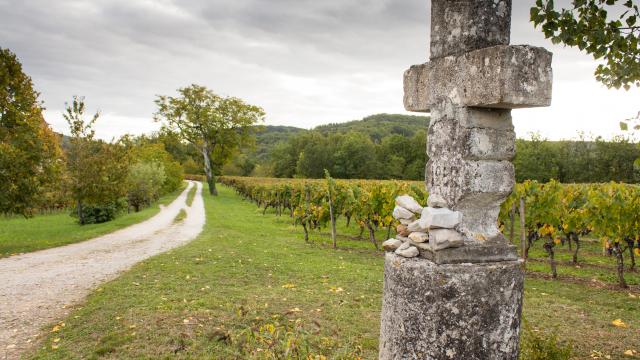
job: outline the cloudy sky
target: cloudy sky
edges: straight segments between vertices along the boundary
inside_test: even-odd
[[[100,109],[103,115],[98,126],[98,135],[105,139],[123,134],[151,132],[159,126],[151,120],[155,107],[153,100],[157,94],[174,94],[177,88],[194,83],[205,85],[220,94],[237,96],[264,108],[268,115],[267,124],[287,125],[310,128],[320,124],[358,119],[374,113],[402,113],[402,73],[410,65],[425,62],[428,57],[429,0],[55,0],[0,0],[0,47],[9,48],[18,55],[45,103],[47,120],[56,131],[67,132],[61,113],[65,103],[75,95],[84,95],[90,110]],[[528,9],[534,0],[514,0],[512,43],[544,46],[554,52],[554,99],[551,108],[516,110],[514,116],[518,136],[526,138],[531,131],[550,138],[573,138],[580,132],[608,136],[618,132],[618,121],[632,116],[640,110],[640,90],[622,91],[608,90],[593,80],[595,61],[575,50],[553,46],[528,22]]]

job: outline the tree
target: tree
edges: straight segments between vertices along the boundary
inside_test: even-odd
[[[154,116],[156,121],[163,121],[169,129],[178,130],[182,137],[186,140],[200,148],[204,162],[204,168],[211,195],[217,195],[215,184],[215,174],[219,173],[223,165],[229,161],[239,147],[250,143],[254,130],[253,125],[263,121],[265,114],[263,110],[259,107],[248,104],[236,97],[221,97],[205,87],[194,84],[188,87],[178,89],[179,97],[163,96],[158,96],[155,102],[159,108]]]
[[[134,162],[155,163],[162,165],[164,175],[164,180],[160,189],[159,190],[159,194],[166,194],[177,190],[183,182],[184,174],[183,168],[181,164],[175,160],[171,154],[167,152],[163,143],[152,143],[148,142],[143,137],[141,144],[130,145],[130,154]]]
[[[74,97],[71,105],[67,105],[66,111],[63,116],[71,128],[71,137],[67,157],[67,166],[70,184],[70,191],[76,204],[75,212],[81,225],[89,223],[108,221],[114,217],[118,208],[119,200],[126,195],[126,182],[128,174],[129,161],[125,147],[115,144],[110,144],[94,139],[95,133],[93,126],[99,117],[99,111],[88,122],[84,120],[85,106],[83,98]],[[109,210],[106,217],[101,216],[100,220],[88,218],[87,214],[101,213],[100,207],[116,210]]]
[[[150,205],[153,201],[157,200],[166,178],[164,164],[155,161],[149,162],[145,162],[141,161],[131,166],[129,170],[128,179],[128,191],[127,196],[130,207],[132,205],[137,213],[142,207]]]
[[[640,86],[640,50],[637,45],[640,35],[640,14],[638,5],[632,0],[572,0],[573,8],[556,11],[553,0],[536,0],[535,6],[530,9],[531,20],[536,26],[540,26],[546,38],[550,38],[554,44],[562,44],[573,47],[577,46],[581,50],[591,55],[597,60],[602,59],[606,63],[598,65],[595,73],[596,79],[608,87],[629,89],[632,85]],[[610,13],[617,13],[610,17]]]
[[[529,179],[543,182],[547,182],[553,179],[557,179],[559,171],[557,163],[557,156],[558,152],[552,143],[546,139],[541,138],[539,134],[532,134],[531,139],[527,141],[520,139],[516,140],[516,156],[513,162],[516,170],[516,182],[522,182]]]
[[[0,48],[0,214],[19,214],[27,217],[31,216],[45,187],[55,183],[60,173],[61,151],[56,137],[42,116],[42,106],[38,98],[39,94],[34,90],[31,78],[24,73],[21,65],[16,56],[10,50]]]

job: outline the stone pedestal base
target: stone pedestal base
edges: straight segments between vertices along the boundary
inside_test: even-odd
[[[524,274],[521,260],[488,263],[438,264],[423,258],[406,259],[387,252],[385,260],[384,287],[379,358],[384,360],[395,359],[415,359],[516,360],[518,356]]]

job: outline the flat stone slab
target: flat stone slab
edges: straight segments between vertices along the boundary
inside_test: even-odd
[[[382,313],[379,360],[426,359],[440,360],[447,359],[484,360],[493,359],[514,360],[518,358],[524,272],[522,268],[522,261],[512,261],[488,263],[473,263],[438,265],[428,260],[420,258],[407,259],[388,252],[385,258],[384,291]]]
[[[515,261],[519,260],[515,246],[503,244],[482,244],[466,242],[464,246],[453,248],[448,248],[440,250],[434,250],[429,246],[419,246],[420,256],[437,264],[451,264],[474,263],[486,263],[506,261]]]
[[[457,106],[509,109],[547,106],[551,105],[552,85],[552,53],[543,48],[523,45],[514,46],[500,45],[469,52],[463,55],[442,57],[421,65],[414,65],[404,73],[404,103],[407,111],[422,112],[429,112],[433,105],[445,99],[452,102]]]

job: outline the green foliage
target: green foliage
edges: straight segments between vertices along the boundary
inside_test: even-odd
[[[117,216],[127,208],[127,201],[123,198],[112,202],[96,205],[83,205],[80,209],[76,208],[72,214],[72,216],[82,219],[81,223],[82,225],[93,224],[100,224],[114,220]]]
[[[312,130],[290,128],[273,130],[278,142],[263,142],[262,137],[270,137],[272,127],[267,126],[256,136],[258,150],[254,153],[246,152],[234,159],[231,166],[226,167],[223,174],[233,176],[261,176],[283,178],[323,178],[323,168],[328,169],[335,178],[422,180],[427,159],[426,152],[428,118],[417,118],[419,123],[411,119],[407,120],[395,115],[384,115],[385,122],[381,124],[375,121],[381,114],[360,121],[325,126]],[[637,181],[640,167],[633,164],[640,155],[640,150],[630,137],[619,136],[607,141],[599,137],[588,138],[581,134],[577,140],[550,141],[534,134],[530,139],[520,139],[516,140],[517,154],[514,160],[517,181],[534,180],[546,182],[554,178],[564,183],[586,183],[620,181],[629,183]],[[379,134],[373,131],[377,125],[386,127],[387,135],[376,141]],[[244,163],[248,165],[258,164],[251,172],[241,170]],[[404,135],[394,132],[393,127],[404,130]]]
[[[566,360],[571,359],[573,350],[571,345],[560,342],[557,335],[553,333],[549,334],[542,331],[531,328],[529,324],[525,322],[523,334],[521,338],[521,349],[519,358],[523,360]]]
[[[536,26],[540,26],[546,38],[550,38],[554,44],[562,44],[578,48],[591,55],[597,60],[603,59],[605,63],[598,66],[595,72],[596,79],[608,87],[629,89],[633,85],[640,86],[640,50],[637,45],[640,35],[640,14],[638,5],[632,0],[572,0],[572,8],[556,10],[554,0],[536,0],[535,6],[531,8],[530,13],[531,20]]]
[[[179,188],[183,180],[184,172],[182,165],[174,159],[172,155],[166,151],[164,143],[147,143],[136,146],[131,149],[132,154],[131,155],[134,160],[147,163],[156,163],[162,165],[165,176],[158,195],[166,194],[174,191]]]
[[[92,128],[99,117],[98,112],[88,121],[84,120],[85,106],[83,98],[74,97],[72,104],[67,106],[66,111],[63,115],[71,130],[70,144],[67,153],[67,165],[70,191],[76,205],[75,210],[79,223],[84,224],[91,220],[83,217],[94,212],[82,210],[86,206],[99,209],[103,208],[112,209],[119,200],[126,196],[129,158],[125,147],[117,144],[110,144],[94,139],[95,132]],[[112,214],[109,209],[107,213]]]
[[[139,162],[134,164],[130,167],[127,182],[127,198],[130,206],[133,206],[136,212],[142,208],[149,205],[161,196],[161,190],[166,179],[165,169],[163,164],[158,162]]]
[[[155,102],[158,107],[155,117],[156,121],[163,121],[166,127],[173,131],[177,131],[183,139],[198,147],[203,155],[204,169],[211,194],[216,194],[215,183],[215,176],[237,151],[239,147],[250,143],[255,129],[254,125],[262,121],[265,115],[263,110],[259,107],[248,104],[239,98],[231,97],[221,97],[205,87],[194,84],[188,87],[178,89],[179,97],[163,96],[158,96]]]
[[[531,180],[547,182],[554,178],[564,183],[593,183],[613,181],[632,183],[638,181],[637,170],[634,166],[635,161],[640,155],[640,148],[627,137],[618,136],[607,142],[599,137],[592,139],[588,139],[583,136],[574,141],[549,141],[535,134],[528,140],[516,139],[516,156],[514,160],[516,171],[516,180],[520,182]]]
[[[349,224],[352,220],[362,228],[369,231],[369,239],[377,249],[378,243],[375,237],[375,230],[379,228],[386,229],[398,224],[391,215],[395,206],[395,198],[399,195],[410,194],[421,203],[426,203],[427,194],[422,183],[366,180],[336,180],[331,177],[329,171],[324,170],[325,180],[304,180],[228,177],[222,177],[221,182],[235,188],[238,193],[254,202],[265,210],[272,206],[281,215],[286,208],[291,215],[295,224],[302,225],[306,238],[308,238],[308,231],[325,227],[329,223],[332,210],[335,219],[341,216],[347,217]]]
[[[60,162],[61,154],[57,138],[43,119],[41,103],[37,100],[39,95],[33,88],[32,80],[22,71],[22,67],[16,56],[10,50],[0,48],[0,214],[18,214],[29,217],[41,203],[42,196],[54,187],[60,174]]]

